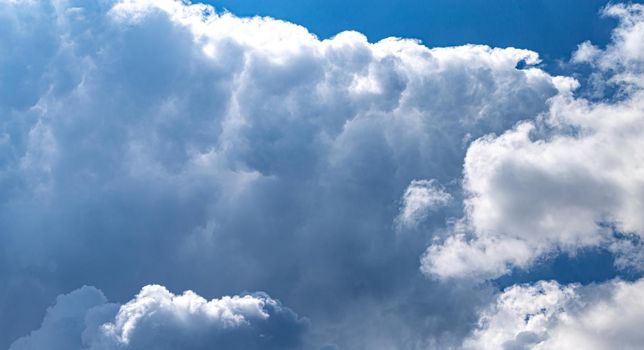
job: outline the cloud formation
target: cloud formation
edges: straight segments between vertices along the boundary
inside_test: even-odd
[[[481,315],[479,328],[463,344],[464,349],[501,349],[508,350],[531,349],[537,350],[582,348],[592,350],[625,349],[638,349],[644,341],[640,326],[644,320],[644,307],[641,302],[644,295],[644,279],[633,282],[614,280],[602,284],[585,286],[575,285],[561,285],[555,282],[541,281],[532,285],[516,285],[509,288],[499,295],[496,302]]]
[[[461,226],[441,245],[432,246],[423,259],[425,272],[440,276],[474,276],[495,277],[508,272],[511,267],[527,268],[543,255],[558,251],[571,252],[587,247],[602,247],[615,250],[619,256],[619,246],[632,247],[644,233],[644,220],[641,215],[644,205],[644,153],[644,108],[643,75],[644,57],[639,47],[644,40],[644,17],[642,5],[614,5],[606,9],[605,14],[619,17],[620,23],[613,36],[614,42],[602,51],[590,50],[588,44],[582,44],[574,57],[580,61],[583,56],[599,66],[597,73],[609,76],[607,84],[620,90],[614,100],[590,101],[563,91],[548,101],[549,110],[534,121],[524,121],[499,136],[489,135],[474,141],[468,149],[464,164],[465,216]],[[643,262],[639,259],[625,259],[623,263],[639,269]],[[570,90],[575,89],[576,82],[569,81]],[[631,248],[627,254],[632,257],[637,248]]]
[[[225,297],[208,301],[191,291],[187,291],[180,295],[174,295],[161,285],[147,285],[133,299],[122,305],[108,303],[102,292],[94,287],[84,287],[68,294],[59,296],[55,305],[49,308],[40,328],[10,345],[10,350],[50,349],[55,350],[84,349],[88,350],[115,349],[208,349],[216,348],[235,349],[298,349],[302,347],[301,336],[307,328],[307,322],[265,294]]]
[[[420,345],[463,336],[475,318],[474,305],[483,301],[487,294],[475,295],[471,287],[427,282],[418,272],[418,258],[443,220],[426,220],[421,229],[406,235],[394,234],[400,199],[414,179],[434,179],[442,185],[459,178],[467,144],[482,135],[503,130],[546,109],[546,101],[561,89],[560,80],[538,68],[538,54],[528,50],[471,45],[430,49],[413,40],[392,38],[371,44],[361,33],[345,32],[321,41],[303,27],[270,18],[240,18],[204,5],[170,1],[4,1],[0,2],[3,83],[14,89],[2,89],[0,137],[0,222],[1,264],[5,278],[0,283],[0,337],[4,345],[38,326],[45,308],[55,296],[86,284],[98,286],[111,300],[126,301],[140,286],[158,282],[174,290],[192,289],[208,295],[232,295],[244,290],[266,290],[312,320],[321,342],[352,348],[404,347],[411,342]],[[461,216],[457,192],[444,212]],[[356,313],[372,321],[354,322]],[[18,321],[9,316],[17,313],[25,316]],[[463,297],[473,304],[464,308]],[[378,316],[390,309],[390,317]]]
[[[617,87],[613,100],[587,101],[572,95],[578,84],[571,78],[554,76],[541,69],[538,54],[529,50],[472,45],[431,49],[412,39],[389,38],[372,44],[359,32],[345,32],[321,41],[299,25],[264,17],[240,18],[205,5],[170,0],[0,1],[0,148],[0,348],[37,329],[12,345],[17,349],[39,348],[43,342],[66,349],[157,348],[160,340],[182,349],[219,344],[245,348],[298,346],[303,326],[300,318],[263,293],[208,302],[195,294],[173,295],[162,287],[147,287],[131,301],[139,287],[159,282],[171,290],[195,290],[204,295],[233,295],[245,290],[265,290],[311,320],[306,346],[351,349],[415,349],[455,347],[477,323],[479,309],[492,299],[492,286],[477,284],[477,278],[502,275],[512,266],[527,267],[542,254],[601,245],[616,253],[622,266],[640,266],[641,198],[641,110],[641,58],[637,51],[642,25],[640,5],[610,7],[606,13],[622,18],[613,43],[603,50],[583,43],[574,59],[599,75],[612,77],[604,88]],[[432,241],[421,268],[434,277],[477,277],[472,279],[426,279],[419,270],[419,258]],[[86,287],[59,298],[40,325],[43,311],[55,296],[88,284],[101,290]],[[444,236],[446,221],[453,232]]]

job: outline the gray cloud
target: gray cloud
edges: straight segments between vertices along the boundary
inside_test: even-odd
[[[477,322],[477,309],[492,299],[492,288],[469,281],[438,281],[426,279],[419,270],[419,257],[434,238],[440,238],[446,218],[462,217],[460,181],[464,157],[471,142],[490,133],[500,133],[549,109],[550,98],[571,91],[570,81],[552,76],[540,69],[536,52],[474,45],[430,49],[413,40],[389,39],[370,44],[361,33],[345,32],[327,40],[318,40],[303,27],[269,18],[238,18],[231,14],[216,14],[209,6],[172,1],[14,1],[0,0],[0,36],[2,85],[0,103],[3,121],[0,125],[0,273],[0,347],[38,327],[43,311],[55,296],[88,283],[123,306],[141,286],[159,282],[172,290],[192,289],[203,295],[233,295],[245,290],[265,290],[311,320],[310,344],[352,349],[445,348],[458,343]],[[419,227],[403,235],[395,235],[401,197],[415,179],[434,179],[447,187],[453,200],[435,213],[427,214]],[[80,307],[71,333],[93,322],[114,322],[114,307],[104,306],[111,318],[97,311],[90,317]],[[77,300],[104,304],[96,291],[81,290]],[[149,346],[151,329],[142,328],[139,346]],[[48,330],[48,315],[39,331],[29,337],[34,341]],[[288,332],[288,324],[270,332]],[[75,342],[60,336],[65,347]],[[110,344],[106,337],[94,344]]]

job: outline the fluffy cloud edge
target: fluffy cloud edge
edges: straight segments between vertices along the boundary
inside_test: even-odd
[[[450,109],[458,105],[450,104],[435,106],[419,104],[424,101],[434,102],[426,95],[414,95],[414,92],[439,91],[450,97],[456,91],[464,90],[461,85],[449,86],[450,81],[456,77],[450,73],[460,74],[456,78],[472,78],[479,75],[484,79],[474,81],[481,90],[473,91],[483,91],[482,95],[466,96],[476,98],[481,98],[484,102],[480,104],[472,103],[475,114],[467,114],[473,111],[467,110],[462,114],[477,121],[486,121],[489,116],[494,117],[497,111],[495,102],[506,99],[511,101],[501,105],[498,122],[502,124],[509,122],[503,118],[522,116],[523,109],[509,111],[501,110],[518,104],[513,100],[519,96],[507,95],[509,86],[511,91],[521,92],[520,97],[540,95],[548,95],[554,86],[560,91],[569,92],[574,83],[571,79],[561,78],[553,78],[539,68],[515,69],[517,62],[523,60],[530,65],[539,62],[536,53],[527,50],[509,49],[494,49],[484,46],[466,46],[454,48],[444,48],[430,49],[421,46],[411,40],[388,39],[375,44],[367,43],[365,37],[353,32],[343,33],[332,39],[319,41],[304,30],[298,32],[303,40],[287,35],[293,41],[286,45],[274,45],[276,41],[285,32],[297,31],[294,25],[278,21],[259,18],[251,19],[241,19],[228,15],[217,18],[220,26],[216,26],[207,21],[203,21],[202,13],[203,7],[195,7],[185,11],[184,6],[178,9],[173,8],[169,10],[173,15],[172,20],[185,24],[190,30],[191,38],[198,41],[203,39],[198,48],[203,49],[204,54],[208,57],[215,54],[216,40],[207,42],[216,36],[230,28],[225,24],[236,23],[242,23],[252,27],[266,26],[262,32],[266,37],[260,35],[256,36],[245,33],[238,39],[244,48],[256,49],[267,57],[258,54],[259,69],[262,69],[263,59],[267,58],[268,63],[263,67],[279,67],[285,50],[290,54],[296,52],[291,56],[284,56],[300,58],[305,56],[297,56],[298,50],[312,50],[314,59],[325,59],[330,67],[346,69],[351,64],[360,65],[363,57],[359,55],[368,52],[368,69],[361,70],[359,75],[354,73],[353,80],[348,89],[341,91],[338,95],[349,96],[352,103],[360,104],[357,118],[339,123],[340,128],[335,125],[305,125],[311,129],[317,128],[335,130],[341,129],[343,134],[334,139],[335,144],[323,151],[338,152],[323,161],[329,160],[335,168],[344,170],[347,165],[369,163],[372,159],[358,157],[367,153],[360,153],[362,145],[351,142],[355,140],[362,141],[367,145],[365,149],[374,144],[379,145],[380,139],[372,138],[374,130],[385,130],[381,133],[376,133],[377,137],[381,137],[388,148],[382,148],[398,156],[406,151],[404,146],[411,147],[417,146],[425,151],[429,152],[432,148],[426,146],[431,144],[423,134],[425,123],[439,122],[450,118],[442,118],[446,113],[452,116],[461,113],[455,113]],[[153,158],[157,155],[150,151],[157,145],[153,143],[147,145],[143,139],[136,139],[134,145],[126,150],[132,151],[130,162],[126,165],[136,164],[133,169],[125,168],[134,172],[160,170],[158,174],[151,174],[152,181],[167,175],[168,183],[176,181],[188,187],[195,179],[191,175],[204,175],[211,182],[212,175],[221,169],[215,169],[221,160],[227,157],[233,158],[239,154],[226,154],[226,150],[235,148],[231,147],[218,154],[218,145],[214,146],[210,145],[211,149],[204,153],[197,151],[190,153],[190,169],[183,169],[179,174],[164,172],[173,167],[165,168],[161,160]],[[56,176],[56,158],[65,154],[65,145],[59,145],[61,154],[41,152],[49,148],[59,149],[51,146],[56,144],[45,144],[36,142],[41,138],[48,142],[55,142],[55,132],[65,128],[60,125],[55,125],[57,121],[50,117],[43,119],[30,133],[30,140],[35,142],[28,147],[31,153],[27,153],[21,166],[27,171],[33,168],[35,173],[42,170],[44,178]],[[119,322],[114,315],[118,315],[120,305],[116,309],[106,306],[87,313],[84,318],[94,320],[101,320],[99,325],[107,325],[106,330],[100,330],[100,334],[105,336],[102,341],[109,343],[125,339],[136,339],[134,333],[126,332],[126,324],[141,324],[137,322]],[[484,253],[480,260],[475,259],[462,266],[469,266],[473,265],[484,266],[481,261],[488,262],[498,256],[507,257],[498,264],[494,263],[491,269],[494,273],[503,272],[507,263],[519,265],[525,260],[518,259],[513,260],[512,252],[529,250],[534,247],[510,246],[502,249],[503,254],[476,247],[473,253]],[[146,11],[160,4],[162,12],[167,10],[162,7],[171,2],[138,1],[134,2],[123,2],[123,4],[140,4],[141,8],[129,8],[124,7],[111,13],[117,21],[123,21],[134,26],[148,15]],[[259,136],[265,127],[268,131],[274,131],[275,125],[279,128],[286,125],[290,122],[290,117],[298,117],[297,113],[293,115],[286,113],[287,118],[268,121],[276,125],[259,124],[260,128],[242,136]],[[253,179],[268,179],[272,181],[278,180],[283,173],[270,168],[249,171]],[[439,78],[446,80],[435,86],[421,84],[431,82],[431,74],[423,75],[427,68],[435,68]],[[260,149],[264,144],[251,144],[259,138],[250,137],[238,143],[251,149],[255,146]],[[236,159],[240,163],[244,163],[249,169],[262,164],[261,159],[254,164],[252,159]],[[87,332],[80,330],[86,335],[82,337],[88,341],[96,339],[95,328],[90,328]],[[452,136],[460,134],[462,130],[457,127],[462,120],[446,126],[458,129],[450,135],[457,140],[460,146],[460,139]],[[266,148],[269,152],[267,159],[275,162],[275,157],[279,157],[278,149]],[[488,241],[482,240],[478,242],[482,246],[496,246],[498,237],[494,237]],[[248,83],[255,87],[259,86],[258,90],[250,90],[261,96],[262,80]],[[502,87],[485,90],[489,87],[482,83],[489,79]],[[351,57],[346,61],[342,54],[347,53],[346,46],[356,50],[347,50],[358,57]],[[226,129],[225,135],[240,136],[235,133],[240,130],[234,128]],[[242,121],[233,120],[242,124],[247,121],[246,126],[254,127],[252,119]],[[284,72],[296,75],[301,72],[275,69],[277,73]],[[468,71],[469,63],[480,69],[472,73]],[[163,106],[172,112],[172,108],[181,108],[170,103]],[[237,177],[238,173],[231,170],[231,177]],[[107,321],[102,319],[106,314],[115,313],[108,317]],[[391,128],[382,128],[384,124],[389,125],[396,124]],[[373,159],[381,159],[381,155],[388,152],[383,152]],[[407,134],[399,132],[403,130],[412,130]],[[39,184],[40,178],[35,178],[33,182]],[[221,207],[230,207],[226,201]],[[228,139],[227,142],[235,142],[240,140]],[[535,98],[536,104],[541,102],[540,98]],[[433,119],[432,113],[441,117]],[[53,112],[57,106],[49,106]],[[410,182],[406,178],[403,187]],[[86,327],[84,319],[80,327]],[[401,156],[396,162],[406,159]],[[391,145],[402,145],[399,149]],[[192,189],[203,192],[203,188]],[[455,240],[460,240],[461,236],[455,236]],[[283,158],[274,163],[279,165]],[[324,88],[334,88],[325,84]],[[403,143],[408,140],[411,146]],[[419,76],[424,79],[413,80]],[[401,108],[401,102],[408,102],[407,106],[403,103]],[[237,193],[227,194],[233,197]],[[98,296],[92,300],[101,300]],[[279,74],[274,77],[279,81]],[[150,175],[147,173],[139,174],[134,175]],[[421,205],[426,210],[429,206]],[[444,86],[448,86],[445,90],[441,90]],[[467,252],[467,248],[459,251]],[[194,147],[191,143],[187,148]],[[299,45],[289,45],[294,42]],[[470,120],[464,120],[465,125]],[[275,154],[269,154],[276,149]],[[525,110],[532,111],[533,107]],[[63,115],[64,110],[58,111]],[[47,105],[43,103],[39,108]],[[241,158],[249,154],[242,154]],[[371,61],[374,56],[377,60]],[[250,78],[259,78],[251,75]],[[202,148],[194,146],[197,150]],[[234,205],[239,203],[231,201]],[[284,74],[287,79],[289,74]],[[428,162],[423,157],[422,161]],[[391,220],[389,215],[386,220]],[[248,31],[252,34],[257,32]],[[412,143],[417,141],[418,145]],[[172,113],[167,113],[172,117]],[[37,159],[42,156],[42,160]],[[292,180],[287,177],[287,181]],[[74,115],[69,118],[73,119]]]
[[[407,188],[401,200],[400,212],[395,221],[399,229],[407,227],[414,227],[424,220],[430,211],[435,210],[450,203],[453,199],[452,195],[447,192],[435,179],[430,180],[413,180]]]
[[[641,270],[644,266],[639,240],[644,234],[644,222],[640,214],[644,208],[642,197],[644,190],[644,159],[638,150],[644,149],[644,72],[642,68],[644,57],[638,47],[644,40],[644,6],[639,4],[608,6],[603,13],[619,18],[619,24],[613,33],[613,41],[602,51],[588,43],[581,44],[572,61],[591,63],[595,73],[605,77],[605,90],[610,86],[617,90],[616,96],[604,95],[603,99],[592,101],[572,94],[575,84],[549,100],[549,110],[535,120],[522,122],[498,136],[488,135],[473,142],[468,149],[464,165],[465,216],[453,230],[453,234],[441,243],[430,246],[422,259],[422,270],[429,275],[444,278],[458,277],[493,278],[506,274],[513,268],[528,268],[545,254],[564,252],[574,253],[581,248],[602,248],[615,252],[617,267]]]
[[[517,285],[508,288],[498,295],[496,302],[480,314],[479,325],[472,335],[464,341],[463,348],[469,350],[483,350],[494,349],[515,350],[524,349],[545,350],[581,348],[591,350],[628,349],[638,349],[644,341],[644,335],[641,331],[641,325],[644,320],[644,279],[631,282],[620,280],[614,280],[599,284],[582,286],[577,284],[562,285],[554,281],[540,281],[533,284]]]
[[[174,294],[162,285],[147,285],[131,300],[123,304],[109,303],[101,291],[97,288],[85,286],[68,294],[60,295],[53,306],[48,309],[40,328],[17,340],[10,346],[9,350],[62,349],[145,349],[149,348],[162,349],[177,347],[187,349],[220,346],[232,349],[295,349],[302,345],[300,336],[308,329],[308,320],[300,317],[276,300],[263,293],[229,296],[208,300],[191,291],[186,291],[181,294]]]

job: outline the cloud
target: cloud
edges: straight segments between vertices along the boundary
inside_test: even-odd
[[[440,244],[431,246],[423,259],[423,270],[430,274],[443,277],[470,276],[495,277],[506,273],[513,267],[528,268],[541,256],[562,251],[572,253],[582,248],[601,247],[618,251],[618,245],[628,249],[630,258],[621,257],[621,264],[641,269],[642,262],[632,244],[622,245],[624,239],[633,242],[644,233],[644,220],[640,214],[644,208],[644,177],[642,151],[644,147],[644,101],[642,61],[634,45],[644,40],[642,9],[640,5],[629,6],[615,5],[604,11],[621,19],[613,37],[615,41],[594,58],[613,79],[608,81],[622,88],[619,98],[589,101],[564,91],[549,101],[549,110],[535,120],[522,122],[499,136],[489,135],[474,141],[468,149],[464,164],[465,216],[453,235]]]
[[[546,101],[567,86],[538,67],[538,54],[528,50],[471,45],[430,49],[413,40],[391,38],[372,44],[361,33],[345,32],[321,41],[299,25],[264,17],[242,18],[201,5],[175,1],[0,1],[2,71],[0,142],[0,267],[4,277],[0,283],[0,347],[38,327],[44,309],[56,295],[83,285],[95,285],[114,301],[125,302],[139,286],[160,283],[173,290],[193,289],[209,295],[230,295],[242,290],[264,290],[311,319],[318,344],[336,344],[340,348],[396,348],[453,342],[470,329],[477,304],[486,302],[487,289],[464,282],[445,283],[425,280],[418,270],[418,259],[435,230],[444,226],[442,215],[462,216],[458,190],[450,191],[455,199],[413,233],[397,236],[392,223],[399,214],[400,199],[414,179],[433,179],[443,185],[461,177],[462,163],[469,142],[491,132],[500,132],[547,109]],[[408,208],[419,216],[429,187],[415,185]]]
[[[407,226],[413,226],[426,217],[428,211],[432,210],[438,207],[446,205],[453,198],[450,194],[446,192],[432,180],[413,180],[405,191],[402,200],[402,205],[397,220],[400,225]]]
[[[464,349],[558,349],[581,348],[594,350],[607,349],[638,349],[644,340],[640,327],[644,317],[644,309],[640,301],[644,295],[644,280],[630,282],[614,280],[602,284],[585,286],[575,285],[560,285],[555,282],[541,281],[532,285],[516,285],[506,289],[488,309],[482,312],[478,329],[463,344]]]
[[[606,7],[602,12],[602,16],[619,18],[619,26],[612,32],[612,41],[603,51],[588,41],[580,44],[572,56],[572,63],[586,63],[592,70],[583,79],[587,80],[591,90],[589,96],[599,99],[604,99],[614,94],[615,90],[622,93],[632,89],[641,89],[643,84],[641,76],[643,71],[642,64],[644,60],[642,53],[644,49],[641,44],[644,33],[644,27],[642,19],[644,15],[644,6],[640,4],[621,4],[617,3]]]
[[[40,328],[13,343],[9,350],[53,349],[85,349],[89,350],[110,349],[196,349],[215,348],[238,349],[292,349],[301,348],[301,336],[307,328],[307,322],[277,301],[262,293],[242,296],[224,297],[208,301],[190,290],[176,296],[161,285],[147,285],[133,299],[122,305],[109,304],[101,291],[93,287],[84,287],[68,294],[59,296],[55,305],[49,308]]]
[[[418,260],[429,242],[436,242],[423,257],[423,272],[441,276],[496,276],[515,266],[527,266],[544,253],[601,245],[614,251],[623,266],[639,266],[640,186],[641,94],[638,89],[639,6],[615,6],[606,11],[622,19],[611,46],[578,59],[622,89],[613,101],[590,102],[572,96],[577,83],[571,78],[552,76],[540,68],[538,54],[528,50],[471,45],[431,49],[412,39],[389,38],[372,44],[360,33],[347,31],[322,41],[299,25],[264,17],[240,18],[205,5],[168,0],[0,1],[0,113],[0,293],[0,348],[29,333],[13,347],[108,348],[160,348],[155,340],[183,348],[225,344],[230,348],[297,346],[302,336],[312,348],[367,349],[453,348],[476,325],[478,309],[492,298],[492,288],[472,280],[428,280],[418,269]],[[172,290],[194,289],[205,295],[231,295],[242,290],[265,290],[312,321],[306,335],[300,318],[263,293],[208,301],[192,293],[175,296],[162,287],[149,286],[130,301],[133,291],[154,281]],[[44,318],[42,312],[56,295],[86,284],[94,285],[60,297]],[[410,234],[396,235],[394,222],[404,223]],[[609,58],[628,50],[625,61]],[[465,176],[463,191],[452,188]],[[443,237],[445,221],[454,234]]]
[[[572,57],[572,61],[576,63],[584,63],[591,62],[597,58],[602,53],[600,49],[588,41],[582,42],[584,43],[579,44],[577,50],[573,53]]]
[[[618,18],[620,22],[619,26],[613,31],[613,43],[607,47],[604,53],[595,57],[593,61],[601,70],[613,72],[614,76],[610,78],[614,82],[620,82],[626,84],[634,84],[637,88],[641,89],[644,83],[642,76],[644,70],[642,62],[644,62],[644,46],[641,39],[644,35],[644,4],[615,4],[605,8],[603,14],[607,16]]]

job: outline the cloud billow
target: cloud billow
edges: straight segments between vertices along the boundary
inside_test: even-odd
[[[243,349],[301,349],[301,336],[307,328],[307,321],[300,318],[294,313],[266,295],[259,293],[253,295],[225,297],[208,301],[191,291],[187,291],[180,295],[173,295],[164,286],[150,285],[144,287],[133,299],[122,305],[108,303],[102,292],[94,287],[84,287],[68,294],[59,296],[55,305],[49,308],[40,328],[17,340],[11,345],[10,350],[33,349],[85,349],[89,350],[112,349],[204,349],[210,348]]]
[[[595,52],[593,58],[586,58],[605,79],[604,84],[618,90],[616,99],[593,101],[575,97],[572,93],[561,94],[549,100],[549,110],[536,120],[522,122],[499,136],[490,135],[477,140],[470,145],[464,162],[465,229],[458,230],[441,245],[431,246],[423,260],[423,269],[430,274],[446,277],[473,276],[495,277],[506,273],[513,267],[529,268],[539,257],[558,251],[573,253],[583,248],[602,247],[616,253],[618,267],[642,270],[640,237],[644,232],[644,222],[640,213],[644,207],[642,178],[644,127],[644,78],[642,50],[638,48],[644,36],[644,17],[642,5],[615,5],[605,9],[605,13],[619,18],[620,24],[614,32],[613,41],[605,50]],[[580,45],[580,50],[587,50],[587,43]]]
[[[641,113],[641,59],[629,50],[626,60],[615,60],[641,38],[641,7],[612,6],[606,13],[622,18],[612,44],[602,51],[585,44],[576,59],[620,87],[620,101],[590,102],[574,97],[575,79],[550,75],[540,67],[537,53],[528,50],[471,45],[429,49],[415,40],[391,38],[372,44],[359,32],[344,32],[323,41],[295,24],[264,17],[242,18],[202,5],[170,0],[22,1],[0,0],[0,76],[0,246],[0,347],[13,343],[15,349],[34,349],[45,341],[67,349],[156,348],[157,337],[173,348],[201,348],[224,344],[229,348],[333,347],[353,349],[444,348],[458,346],[478,323],[480,309],[495,299],[493,288],[478,281],[506,273],[512,266],[527,267],[544,254],[590,246],[609,247],[627,266],[637,266],[641,252],[632,240],[614,240],[598,221],[607,221],[624,234],[640,234],[643,222],[637,217],[639,173],[637,152],[618,153],[617,148],[639,149]],[[312,322],[304,335],[301,317],[262,293],[216,300],[211,304],[251,302],[254,308],[229,311],[249,322],[226,326],[227,319],[209,314],[210,304],[195,293],[173,295],[155,282],[174,290],[194,290],[201,295],[236,295],[242,291],[264,290]],[[135,321],[131,317],[151,311],[145,305],[162,310]],[[58,301],[43,318],[43,311],[59,293]]]
[[[640,301],[644,292],[644,281],[627,282],[619,280],[613,280],[602,284],[583,286],[577,284],[561,285],[553,281],[541,281],[532,285],[516,285],[509,288],[499,295],[495,303],[482,312],[479,327],[464,342],[463,349],[533,349],[538,350],[580,348],[596,350],[611,349],[638,349],[644,340],[639,326],[644,318],[644,310]]]

